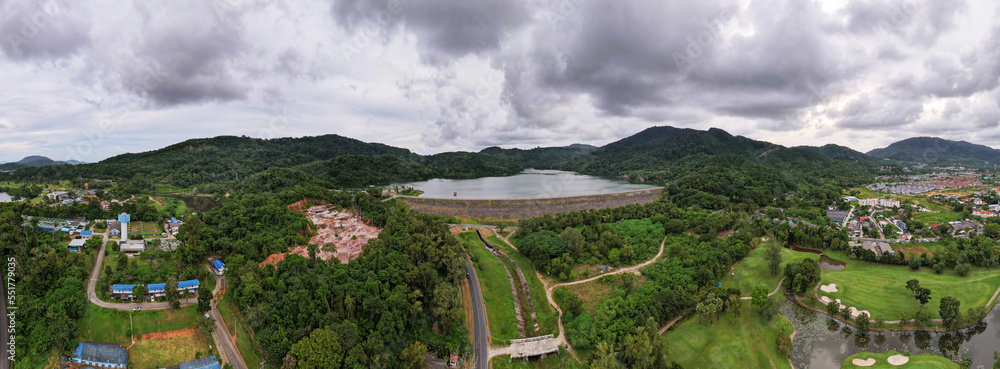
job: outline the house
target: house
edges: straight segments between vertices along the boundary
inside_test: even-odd
[[[108,232],[110,236],[122,236],[121,230],[122,226],[121,223],[116,220],[108,223]]]
[[[145,242],[142,240],[126,240],[121,242],[121,251],[129,255],[136,255],[145,251]]]
[[[200,283],[197,279],[192,280],[178,281],[177,284],[177,289],[182,295],[185,291],[189,291],[193,294],[197,294]],[[166,283],[147,284],[148,294],[154,297],[160,297],[165,296]]]
[[[198,291],[200,285],[200,281],[196,279],[191,280],[178,281],[178,289],[182,294],[186,291],[190,291],[191,293],[196,295]]]
[[[856,202],[860,199],[854,196],[848,196],[844,198],[845,203],[846,202]]]
[[[74,252],[78,253],[82,251],[82,250],[85,246],[86,240],[84,239],[75,239],[71,240],[68,246],[68,251],[70,252]]]
[[[93,237],[93,231],[81,231],[80,234],[83,239],[88,240]]]
[[[123,348],[118,344],[106,343],[90,341],[86,341],[79,344],[72,354],[71,361],[85,365],[101,368],[125,368],[128,364],[128,350]]]
[[[214,355],[210,355],[210,356],[182,363],[176,366],[169,367],[166,369],[222,369],[218,359]]]
[[[68,191],[55,191],[50,193],[46,195],[48,199],[54,201],[66,199],[70,196]]]
[[[998,215],[992,211],[977,209],[973,209],[972,214],[970,215],[986,218],[996,217]]]
[[[225,264],[220,260],[212,260],[213,267],[217,275],[223,275],[226,269]]]
[[[896,221],[895,219],[895,225],[904,232],[907,231],[907,227],[906,223],[901,220],[897,219]]]
[[[867,241],[860,244],[865,249],[870,250],[874,252],[878,255],[882,255],[884,253],[888,253],[894,255],[895,253],[891,248],[889,244],[884,242],[871,242]]]
[[[110,202],[106,201],[102,201],[100,204],[100,209],[101,207],[102,211],[109,211],[110,209]]]
[[[128,298],[129,299],[133,298],[133,290],[136,285],[134,284],[113,284],[110,289],[112,298],[124,299]]]
[[[176,236],[180,229],[180,226],[184,224],[184,223],[172,217],[173,218],[165,219],[164,223],[165,227],[165,231],[170,234]]]

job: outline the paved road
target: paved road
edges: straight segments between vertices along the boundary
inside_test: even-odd
[[[87,292],[89,301],[98,306],[111,309],[130,311],[139,306],[143,310],[157,310],[170,308],[169,303],[165,302],[129,303],[114,303],[102,301],[96,296],[96,284],[99,278],[100,269],[102,265],[106,246],[106,242],[102,242],[88,282],[88,288]],[[213,303],[210,314],[216,321],[216,335],[212,336],[217,339],[215,345],[225,351],[225,356],[235,369],[247,369],[235,345],[235,341],[222,322],[221,316]],[[220,276],[213,291],[213,296],[218,294],[218,292],[226,283],[225,278]],[[181,306],[197,304],[197,297],[181,300]],[[1,366],[0,369],[8,369]]]
[[[474,350],[474,369],[487,369],[489,357],[488,338],[488,329],[483,302],[477,275],[467,257],[465,269],[469,276],[469,286],[471,297],[473,311],[474,329],[474,340],[473,344]]]
[[[216,329],[215,327],[216,338],[216,344],[219,350],[228,361],[232,365],[234,369],[246,369],[247,367],[235,344],[235,339],[230,334],[217,308],[217,302],[211,305],[210,315],[215,321]],[[216,289],[218,290],[219,286],[223,286],[226,282],[224,277],[219,277]]]

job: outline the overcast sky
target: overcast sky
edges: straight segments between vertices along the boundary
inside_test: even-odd
[[[125,152],[149,151],[191,138],[224,135],[275,137],[333,134],[408,148],[419,153],[480,149],[490,146],[530,148],[574,143],[605,144],[655,125],[700,128],[718,127],[736,134],[789,146],[835,143],[866,151],[912,136],[937,136],[1000,147],[1000,5],[991,0],[794,1],[790,0],[719,1],[713,0],[332,0],[259,1],[249,0],[134,1],[0,0],[0,161],[13,161],[32,154],[91,162]]]

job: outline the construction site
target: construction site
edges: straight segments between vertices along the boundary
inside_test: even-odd
[[[369,239],[377,237],[382,229],[365,223],[349,209],[338,209],[333,205],[316,205],[303,210],[301,208],[295,210],[303,212],[312,223],[316,233],[308,243],[320,246],[316,256],[322,260],[336,258],[345,263],[361,254],[363,247]],[[287,253],[270,255],[261,265],[275,265],[288,255],[294,253],[308,258],[308,245],[298,245]]]

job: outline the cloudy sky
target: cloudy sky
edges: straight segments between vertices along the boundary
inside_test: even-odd
[[[262,138],[335,134],[408,148],[419,153],[479,149],[493,145],[525,148],[576,143],[604,144],[655,125],[725,129],[731,133],[790,146],[835,143],[866,151],[911,136],[938,136],[1000,147],[1000,5],[991,0],[822,0],[685,1],[615,0],[179,0],[163,2],[134,1],[0,0],[0,161],[13,161],[34,153],[62,160],[96,161],[121,153],[151,150],[194,137],[242,135]]]

